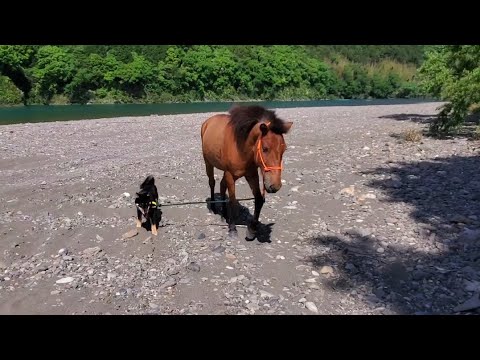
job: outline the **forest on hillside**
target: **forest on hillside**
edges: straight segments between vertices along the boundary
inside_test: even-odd
[[[425,47],[417,45],[325,45],[320,46],[286,45],[265,46],[253,45],[235,46],[197,45],[189,46],[167,45],[31,45],[0,45],[0,105],[31,104],[110,103],[146,103],[212,101],[271,100],[346,99],[381,98],[405,98],[423,96],[417,77],[417,70],[423,63]]]

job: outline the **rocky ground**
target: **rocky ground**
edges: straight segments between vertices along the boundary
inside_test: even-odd
[[[278,194],[269,194],[261,215],[262,237],[252,242],[244,241],[245,227],[239,226],[239,240],[228,240],[226,223],[203,205],[164,207],[162,224],[156,237],[144,228],[135,231],[133,197],[143,179],[151,173],[156,179],[162,202],[203,201],[210,195],[200,147],[200,125],[210,114],[175,115],[0,126],[0,314],[418,314],[476,314],[480,306],[480,213],[479,142],[460,138],[440,140],[425,137],[419,142],[405,141],[402,136],[407,129],[422,129],[439,104],[430,103],[411,105],[282,109],[277,113],[295,123],[286,140],[284,184]],[[251,197],[248,185],[241,179],[237,186],[237,197]],[[253,201],[245,201],[242,215],[253,213]]]

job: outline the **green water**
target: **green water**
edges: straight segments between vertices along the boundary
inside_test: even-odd
[[[9,107],[0,107],[0,125],[24,123],[78,120],[85,119],[92,119],[118,117],[127,116],[141,116],[196,113],[211,112],[225,112],[235,103],[231,102],[206,102],[204,103],[180,103],[158,104],[105,104],[83,105],[56,105],[44,106],[40,105]],[[314,107],[337,106],[393,105],[398,104],[412,104],[426,102],[430,102],[430,100],[418,99],[389,99],[387,100],[332,100],[310,101],[283,101],[261,102],[241,103],[244,104],[258,104],[272,109],[279,108]]]

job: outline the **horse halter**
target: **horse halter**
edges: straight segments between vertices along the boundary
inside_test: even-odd
[[[262,138],[261,136],[258,142],[257,149],[258,158],[259,157],[263,166],[264,173],[272,170],[282,170],[283,168],[282,164],[279,165],[281,166],[267,166],[263,158],[262,153]],[[270,125],[270,122],[267,122],[265,123],[267,127]]]

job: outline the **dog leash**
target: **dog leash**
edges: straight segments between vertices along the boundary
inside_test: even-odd
[[[215,203],[225,203],[229,201],[228,199],[224,200],[204,201],[197,201],[178,203],[171,203],[161,204],[157,204],[157,207],[176,206],[179,206],[193,204]],[[239,199],[235,199],[238,201],[248,201],[256,199],[254,198],[243,198]]]

